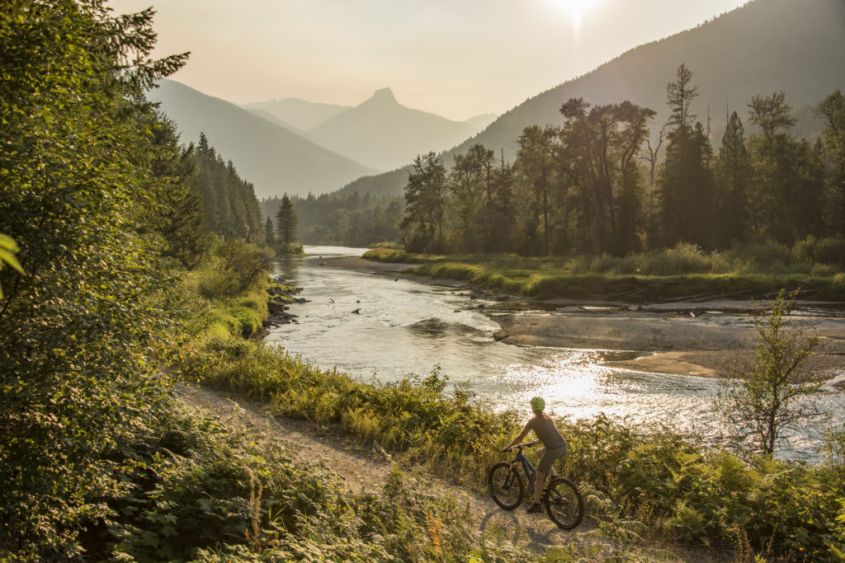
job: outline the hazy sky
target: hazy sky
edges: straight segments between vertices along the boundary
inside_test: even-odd
[[[742,5],[746,0],[139,0],[112,0],[111,5],[119,12],[134,11],[153,5],[158,12],[155,26],[159,34],[158,55],[192,51],[188,65],[173,78],[209,94],[239,103],[290,97],[349,105],[360,103],[375,90],[389,85],[403,104],[460,120],[486,112],[500,113],[549,88],[588,71],[639,44],[668,36]]]

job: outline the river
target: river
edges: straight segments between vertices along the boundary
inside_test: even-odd
[[[415,376],[423,376],[437,367],[449,378],[450,386],[463,386],[496,409],[517,408],[525,411],[530,396],[543,396],[554,414],[577,418],[593,418],[600,413],[627,419],[632,423],[659,422],[678,430],[697,433],[718,444],[722,429],[711,405],[719,385],[715,379],[688,376],[655,374],[602,366],[603,360],[631,358],[633,351],[513,346],[492,338],[499,325],[477,309],[477,302],[455,287],[325,265],[325,258],[336,256],[360,256],[365,249],[334,247],[307,247],[308,256],[279,265],[281,275],[303,288],[301,295],[307,302],[290,307],[298,322],[273,328],[265,341],[279,346],[321,368],[341,371],[363,381],[388,383]],[[788,435],[783,455],[792,459],[819,460],[822,435],[829,424],[843,424],[843,392],[830,387],[821,402],[832,414],[824,422]]]

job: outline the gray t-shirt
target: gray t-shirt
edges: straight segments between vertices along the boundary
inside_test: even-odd
[[[566,446],[566,442],[557,429],[553,421],[548,417],[543,415],[541,416],[536,416],[528,422],[528,427],[533,430],[542,443],[546,450],[550,450]]]

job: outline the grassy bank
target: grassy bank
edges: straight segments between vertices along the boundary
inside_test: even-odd
[[[845,544],[845,475],[841,450],[825,464],[813,467],[762,458],[743,460],[730,453],[708,449],[663,427],[635,427],[601,417],[590,421],[559,421],[573,453],[558,470],[577,479],[588,501],[590,514],[599,519],[601,528],[612,537],[635,541],[669,538],[694,545],[729,547],[793,559],[831,559]],[[403,463],[425,465],[435,473],[481,489],[488,466],[504,457],[498,450],[519,430],[523,413],[495,413],[466,393],[444,394],[445,380],[438,374],[385,386],[357,382],[343,374],[317,369],[282,351],[243,338],[237,329],[226,334],[219,331],[198,332],[196,338],[185,345],[182,366],[185,373],[207,385],[267,404],[279,415],[307,419],[339,429],[363,444],[380,444]]]
[[[364,254],[364,258],[376,261],[420,264],[409,272],[434,278],[461,280],[479,288],[544,299],[580,299],[638,303],[690,299],[743,298],[762,298],[776,294],[780,289],[801,290],[801,298],[826,301],[845,301],[845,275],[833,265],[800,258],[783,249],[737,249],[730,253],[704,253],[696,248],[683,245],[673,249],[618,258],[607,256],[545,259],[507,255],[496,256],[476,255],[447,256],[411,254],[397,249],[373,249]],[[775,260],[765,268],[758,265],[767,257]],[[774,252],[777,259],[768,256]]]

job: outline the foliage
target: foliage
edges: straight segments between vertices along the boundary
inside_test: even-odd
[[[807,260],[807,254],[818,248],[836,248],[836,239],[825,240],[807,239],[791,250],[779,244],[755,244],[737,245],[725,252],[705,252],[693,245],[680,244],[673,248],[618,257],[606,255],[565,258],[535,258],[512,255],[462,255],[450,256],[411,254],[400,250],[379,248],[367,251],[363,257],[376,261],[423,264],[410,271],[420,275],[466,281],[477,287],[543,298],[597,299],[636,303],[688,298],[717,298],[723,296],[750,298],[765,298],[784,288],[790,291],[800,289],[801,293],[814,299],[837,301],[845,297],[845,279],[836,273],[836,266]],[[839,256],[820,251],[812,255],[839,261]]]
[[[82,528],[108,515],[107,501],[121,495],[124,487],[109,456],[141,423],[144,406],[153,403],[165,382],[150,364],[160,349],[161,315],[148,298],[163,280],[153,264],[167,240],[161,231],[144,227],[157,224],[169,181],[153,174],[149,156],[157,153],[151,127],[159,118],[141,96],[144,88],[183,65],[185,55],[152,61],[149,56],[156,36],[151,27],[152,11],[115,16],[98,0],[52,2],[12,0],[0,12],[0,49],[3,53],[3,72],[0,76],[0,163],[0,211],[4,231],[20,245],[19,259],[28,274],[10,279],[8,269],[0,273],[4,290],[0,313],[0,557],[72,559],[82,553],[78,537]]]
[[[291,246],[295,244],[297,239],[297,226],[298,220],[290,198],[285,194],[282,199],[279,209],[276,215],[276,242],[277,246],[283,253],[287,253]]]
[[[603,531],[613,537],[642,541],[662,536],[712,547],[732,546],[738,531],[744,533],[753,548],[773,556],[791,558],[824,558],[845,541],[845,537],[835,525],[845,477],[839,465],[811,467],[763,458],[746,462],[730,453],[711,450],[666,429],[651,427],[637,427],[600,416],[592,420],[557,421],[570,446],[571,455],[557,471],[573,476],[586,496],[590,516],[597,518]],[[338,373],[320,371],[293,357],[254,342],[219,339],[208,343],[210,353],[188,361],[198,376],[211,385],[269,404],[275,413],[338,427],[362,442],[381,445],[402,463],[419,464],[455,480],[482,488],[486,468],[502,458],[498,450],[522,428],[516,412],[495,413],[459,393],[445,394],[440,374],[387,386],[363,384]],[[764,520],[758,514],[773,515]]]
[[[207,229],[227,239],[241,239],[257,244],[265,242],[265,228],[261,221],[260,209],[252,184],[241,178],[231,161],[225,162],[220,154],[211,146],[205,134],[201,132],[198,144],[189,146],[185,151],[184,157],[192,168],[191,174],[186,176],[194,194],[200,199],[204,213],[204,222]]]
[[[401,238],[399,226],[403,211],[403,201],[396,197],[379,198],[373,197],[368,193],[360,197],[356,191],[348,195],[332,194],[324,194],[317,196],[310,194],[306,197],[294,196],[290,198],[299,223],[298,240],[311,244],[340,244],[348,246],[367,246],[373,243],[384,241],[397,241]],[[275,217],[281,204],[281,198],[274,197],[263,200],[261,204],[264,214],[269,217]]]
[[[433,152],[415,158],[405,192],[406,209],[401,225],[405,244],[409,249],[430,251],[442,248],[444,243],[443,232],[444,217],[447,204],[447,183],[446,170],[442,163]]]
[[[800,328],[786,326],[787,319],[794,306],[794,297],[788,298],[781,292],[765,320],[754,321],[760,338],[753,362],[748,362],[733,369],[729,380],[723,380],[717,405],[721,413],[737,432],[739,444],[746,445],[749,441],[752,451],[772,456],[784,430],[805,422],[820,415],[811,397],[818,393],[825,379],[824,375],[809,368],[806,364],[818,344],[818,338],[804,334]]]
[[[559,126],[527,126],[519,137],[515,162],[497,165],[494,152],[478,144],[457,155],[450,171],[432,154],[419,157],[413,165],[405,189],[406,205],[401,237],[409,251],[459,253],[515,252],[527,256],[601,256],[623,257],[650,249],[659,251],[690,244],[709,251],[726,250],[737,244],[780,244],[789,247],[810,237],[825,239],[842,236],[845,196],[845,132],[842,94],[837,91],[820,103],[817,115],[826,122],[822,139],[814,143],[792,136],[793,111],[782,92],[751,98],[749,120],[758,132],[747,138],[738,113],[730,115],[717,155],[711,145],[711,131],[693,113],[697,90],[691,69],[682,64],[666,90],[671,119],[661,128],[655,145],[648,127],[656,112],[629,102],[594,106],[577,97],[561,106],[562,122]],[[649,162],[649,168],[639,165],[639,159]],[[647,173],[651,183],[642,181]]]
[[[21,274],[25,273],[15,255],[19,252],[19,248],[13,239],[0,233],[0,270],[7,266],[11,267]],[[0,287],[0,299],[4,298],[3,297],[2,287]]]
[[[243,430],[225,426],[172,405],[160,413],[147,432],[140,435],[122,450],[128,487],[127,494],[112,504],[113,515],[108,526],[92,531],[101,543],[92,543],[92,554],[126,560],[165,560],[238,561],[308,559],[356,561],[427,560],[441,556],[463,558],[480,551],[463,507],[448,497],[429,495],[410,489],[403,474],[394,468],[381,493],[356,495],[346,492],[337,476],[324,469],[294,461],[295,453],[269,441],[257,441]],[[491,556],[504,552],[520,558],[534,558],[506,546],[498,549],[484,546]]]

